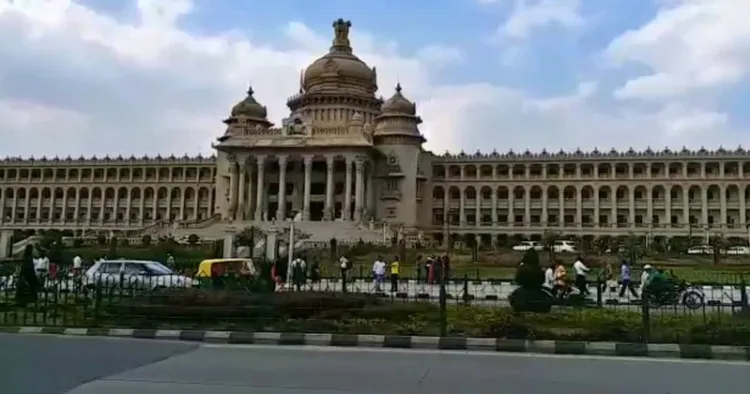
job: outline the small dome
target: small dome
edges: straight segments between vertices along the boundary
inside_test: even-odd
[[[304,73],[302,84],[305,91],[311,91],[320,86],[327,86],[329,81],[338,84],[347,84],[360,86],[373,93],[377,90],[376,73],[375,68],[371,69],[366,63],[353,54],[348,35],[351,22],[338,19],[333,24],[335,35],[329,53],[316,60],[308,66]]]
[[[402,90],[400,83],[396,87],[394,95],[383,104],[382,109],[383,114],[400,114],[413,116],[416,115],[416,105],[404,97],[401,92]]]
[[[246,98],[241,101],[232,108],[231,115],[233,117],[243,116],[244,117],[259,119],[266,119],[267,115],[267,108],[258,103],[253,96],[254,92],[251,86],[249,87]]]

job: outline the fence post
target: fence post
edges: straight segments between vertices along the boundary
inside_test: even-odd
[[[447,296],[446,292],[445,279],[444,269],[441,269],[440,281],[439,290],[439,303],[440,331],[440,336],[443,337],[447,336],[447,307],[446,302]]]
[[[470,304],[471,299],[470,298],[468,282],[469,282],[468,275],[469,274],[465,274],[464,276],[463,287],[463,300],[466,305]]]
[[[606,289],[606,282],[603,282],[601,277],[597,277],[597,294],[596,299],[597,305],[600,309],[601,308],[603,303],[602,291]]]
[[[641,297],[642,325],[642,341],[647,344],[650,340],[650,316],[649,297],[647,288],[644,286]]]
[[[742,307],[742,311],[748,311],[749,308],[750,310],[750,305],[748,304],[747,283],[745,282],[745,278],[744,274],[740,274],[740,290]]]
[[[101,312],[102,292],[102,286],[98,284],[94,287],[94,301],[93,322],[94,326],[99,326],[99,320]]]

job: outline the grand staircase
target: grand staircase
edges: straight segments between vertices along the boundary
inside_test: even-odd
[[[327,243],[334,237],[340,244],[350,244],[362,241],[367,243],[380,244],[389,242],[392,235],[390,228],[381,224],[359,224],[354,222],[338,221],[316,222],[310,221],[294,221],[295,230],[310,236],[304,240],[308,243]],[[282,231],[291,227],[292,221],[224,221],[217,217],[213,217],[208,219],[191,223],[182,222],[171,226],[165,225],[152,230],[154,236],[170,236],[178,239],[194,234],[202,239],[209,240],[222,239],[229,228],[238,231],[251,226],[264,233],[275,230]]]

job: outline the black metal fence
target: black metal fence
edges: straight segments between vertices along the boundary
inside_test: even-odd
[[[641,302],[640,291],[635,288],[635,294],[615,283],[590,283],[589,296],[559,300],[549,313],[512,313],[508,300],[515,287],[512,282],[500,280],[476,280],[467,276],[447,280],[442,284],[420,279],[401,278],[394,280],[377,281],[364,277],[293,278],[291,283],[270,283],[275,292],[258,291],[257,279],[234,275],[199,278],[177,275],[162,276],[118,275],[103,277],[90,277],[84,274],[61,273],[54,277],[42,276],[35,295],[19,294],[19,278],[13,275],[0,277],[0,326],[111,327],[137,328],[328,332],[411,335],[474,336],[534,339],[676,342],[750,345],[750,316],[748,312],[747,287],[744,283],[715,285],[690,285],[689,290],[699,295],[700,303],[688,305],[679,297],[672,303],[657,305]]]

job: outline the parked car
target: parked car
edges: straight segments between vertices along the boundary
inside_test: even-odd
[[[714,248],[709,245],[700,245],[691,247],[687,250],[687,254],[692,255],[706,255],[713,254],[713,249]]]
[[[522,241],[520,244],[513,246],[512,250],[517,251],[524,252],[529,250],[532,249],[539,251],[543,250],[543,244],[542,246],[539,242],[533,241]]]
[[[746,246],[732,246],[727,249],[726,252],[727,255],[750,255],[750,247]]]
[[[564,240],[554,241],[554,247],[553,245],[554,252],[559,253],[577,253],[577,251],[575,245],[573,241]]]
[[[89,288],[98,285],[110,288],[117,288],[139,290],[152,290],[162,288],[170,288],[191,287],[197,285],[192,278],[177,274],[159,262],[143,260],[101,260],[94,263],[84,274],[84,285]]]

